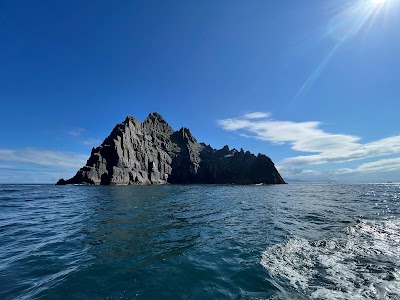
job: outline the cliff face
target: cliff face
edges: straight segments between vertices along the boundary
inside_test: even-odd
[[[132,117],[127,117],[124,122],[118,124],[100,146],[92,149],[91,155],[84,167],[79,170],[75,176],[68,180],[60,179],[57,184],[91,184],[100,185],[119,184],[123,185],[132,184],[196,183],[225,183],[248,184],[264,183],[269,184],[278,183],[285,183],[272,162],[267,156],[260,154],[256,156],[249,152],[230,150],[228,146],[218,150],[197,141],[187,128],[182,128],[178,131],[174,131],[158,113],[151,113],[143,123]]]

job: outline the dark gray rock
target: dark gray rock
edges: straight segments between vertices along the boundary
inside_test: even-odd
[[[253,184],[261,183],[270,184],[278,184],[285,183],[269,157],[261,154],[256,156],[247,151],[231,149],[227,145],[218,151],[207,145],[197,142],[188,128],[182,128],[178,131],[174,131],[158,113],[151,113],[143,123],[132,117],[128,116],[123,123],[117,125],[100,146],[92,149],[90,157],[84,167],[79,170],[75,176],[68,180],[60,179],[56,185],[74,184],[115,185],[142,184],[188,183]]]

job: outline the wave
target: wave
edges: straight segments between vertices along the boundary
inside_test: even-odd
[[[18,300],[32,299],[33,298],[43,291],[47,290],[61,282],[65,278],[71,273],[76,272],[80,269],[79,268],[78,266],[72,266],[55,274],[52,274],[47,276],[36,282],[35,282],[34,286],[27,290],[24,295],[20,296]]]
[[[261,264],[269,273],[274,283],[284,289],[287,293],[295,294],[300,297],[308,299],[400,299],[400,220],[388,220],[386,221],[358,221],[355,225],[347,227],[340,235],[330,239],[313,241],[298,237],[289,240],[266,249],[262,254]]]

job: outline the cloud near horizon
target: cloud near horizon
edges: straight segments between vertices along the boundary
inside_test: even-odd
[[[342,178],[347,176],[358,175],[367,175],[372,173],[376,174],[379,173],[383,173],[387,174],[386,178],[390,179],[393,173],[400,171],[400,158],[390,158],[388,159],[383,159],[375,161],[362,164],[354,168],[325,169],[321,170],[308,169],[304,169],[296,167],[293,167],[286,165],[277,166],[277,168],[281,174],[283,174],[288,177],[299,177],[310,179],[334,179],[338,180]],[[381,178],[385,181],[387,179]]]
[[[21,149],[0,149],[0,162],[15,163],[26,163],[43,167],[55,168],[68,169],[74,169],[82,167],[85,164],[88,157],[85,155],[76,153],[46,150],[34,148],[25,148]]]
[[[341,163],[358,160],[400,154],[400,135],[390,137],[367,143],[362,143],[361,138],[353,135],[343,134],[335,134],[327,132],[320,128],[321,122],[313,121],[303,122],[281,121],[270,118],[271,114],[260,112],[244,115],[243,117],[220,120],[217,123],[225,130],[238,133],[243,136],[270,142],[277,145],[289,144],[292,150],[302,152],[313,153],[308,155],[304,155],[287,158],[282,160],[279,164],[282,169],[292,169],[302,167],[309,165],[318,165],[330,163]],[[356,169],[343,169],[341,173],[366,172],[370,170],[381,171],[400,169],[400,158],[391,158],[370,163],[366,163],[360,166]],[[258,116],[256,119],[251,116]],[[311,170],[313,173],[318,171]]]
[[[65,152],[32,148],[25,148],[21,149],[0,149],[0,183],[54,183],[59,179],[72,177],[78,169],[85,165],[88,156],[79,153]]]

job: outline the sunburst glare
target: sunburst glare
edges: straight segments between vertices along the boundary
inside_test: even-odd
[[[364,28],[366,28],[366,32],[368,32],[378,15],[380,15],[384,7],[389,8],[395,0],[357,0],[339,9],[339,12],[333,15],[328,27],[326,31],[326,35],[336,40],[336,43],[317,67],[300,88],[294,97],[293,101],[308,87],[315,82],[334,55],[344,42],[358,33]]]

